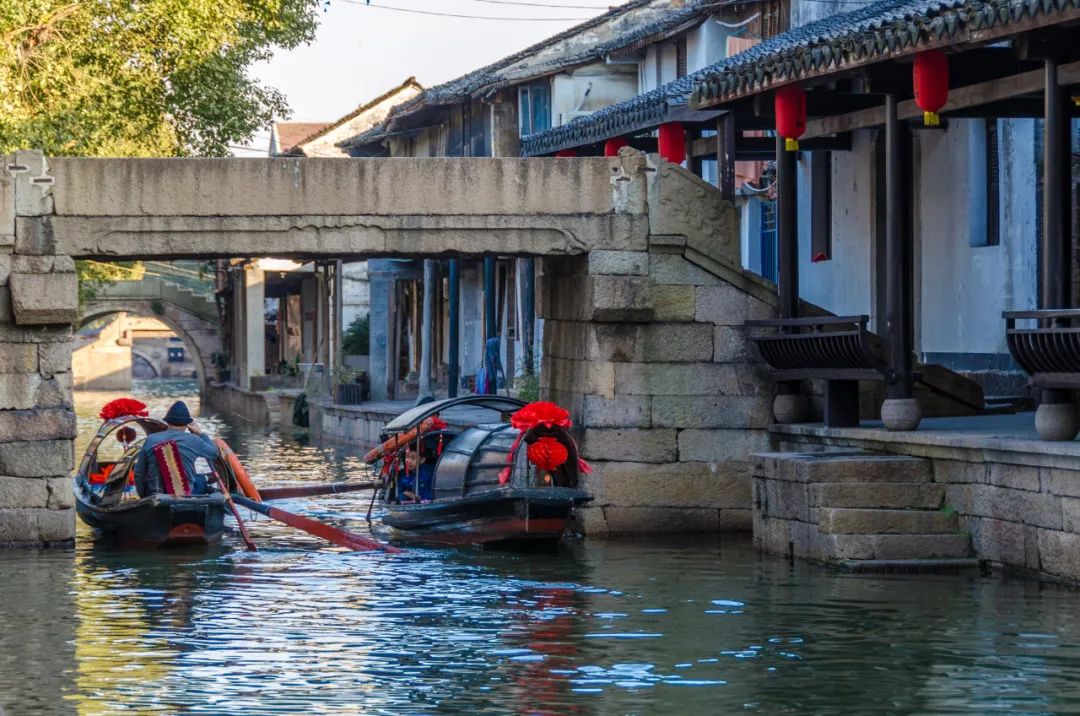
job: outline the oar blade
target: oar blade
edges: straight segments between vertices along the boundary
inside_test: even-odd
[[[368,537],[326,524],[322,522],[263,504],[234,493],[233,498],[236,503],[325,540],[331,543],[357,551],[384,551],[390,553],[398,553],[402,550]]]

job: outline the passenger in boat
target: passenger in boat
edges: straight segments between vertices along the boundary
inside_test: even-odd
[[[186,404],[182,401],[176,401],[163,418],[169,429],[147,436],[142,445],[134,466],[135,484],[139,497],[163,493],[178,496],[207,494],[207,477],[210,473],[212,464],[219,456],[218,448],[194,423]]]
[[[421,502],[427,502],[433,500],[434,461],[431,457],[408,447],[405,452],[404,465],[398,476],[398,495],[399,501],[417,501],[418,496]],[[416,491],[417,475],[419,476],[419,496]]]

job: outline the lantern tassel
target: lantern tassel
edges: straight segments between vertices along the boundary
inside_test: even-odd
[[[940,126],[940,117],[936,112],[926,111],[924,113],[924,126],[931,127],[935,127]]]
[[[799,151],[799,143],[797,139],[791,138],[787,138],[785,141],[785,147],[786,151]]]

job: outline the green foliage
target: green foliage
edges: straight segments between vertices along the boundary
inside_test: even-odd
[[[358,315],[349,325],[343,336],[342,347],[343,354],[361,356],[369,354],[370,327],[368,315]]]
[[[515,378],[515,382],[517,389],[517,397],[522,400],[529,402],[533,402],[539,400],[539,377],[535,374],[529,374]]]
[[[253,80],[246,71],[253,63],[268,59],[275,48],[292,48],[313,38],[320,0],[142,0],[138,3],[109,0],[0,0],[0,153],[22,148],[38,148],[53,156],[226,156],[231,144],[245,143],[275,117],[287,116],[286,100],[280,93]]]

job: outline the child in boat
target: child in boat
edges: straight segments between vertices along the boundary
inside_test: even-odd
[[[414,501],[428,502],[433,499],[434,463],[428,456],[423,455],[412,447],[407,447],[405,452],[404,465],[397,479],[399,501]],[[416,491],[417,475],[419,475],[419,496]]]

